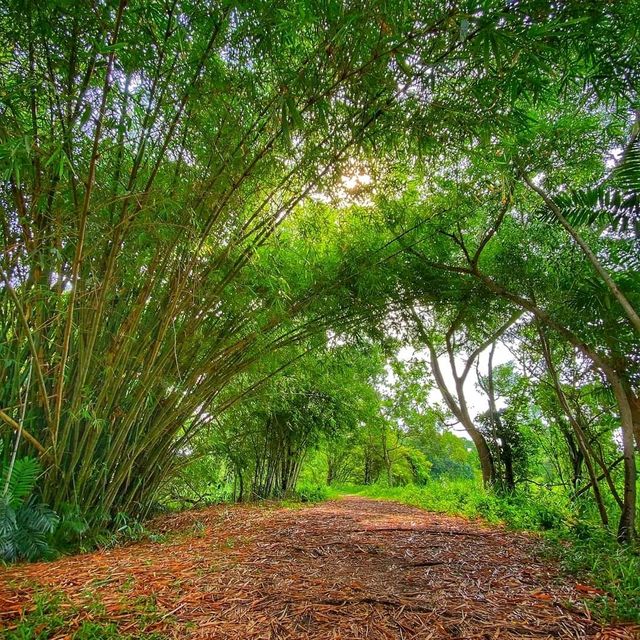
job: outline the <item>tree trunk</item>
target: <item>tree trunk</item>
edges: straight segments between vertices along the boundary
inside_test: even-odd
[[[564,436],[566,441],[572,468],[572,487],[575,494],[578,490],[580,480],[582,473],[582,465],[584,461],[583,455],[580,449],[576,444],[572,433],[568,429],[567,427],[559,426]]]
[[[478,454],[482,473],[483,483],[485,487],[491,486],[495,480],[495,468],[494,461],[487,443],[482,433],[475,428],[472,424],[463,425],[474,443]]]
[[[590,453],[587,440],[581,426],[573,413],[561,386],[560,382],[552,357],[551,348],[541,324],[538,323],[538,332],[545,362],[557,397],[562,408],[569,422],[573,429],[587,469],[595,500],[603,526],[608,528],[608,515],[603,501],[593,463]]]
[[[625,392],[631,412],[634,437],[636,449],[640,452],[640,398],[625,384]]]
[[[243,502],[244,496],[244,481],[242,469],[239,468],[236,475],[238,479],[239,487],[237,501],[239,502]]]
[[[606,373],[609,382],[612,386],[619,407],[622,435],[624,466],[624,487],[623,506],[618,529],[618,541],[630,543],[635,540],[636,492],[636,481],[637,475],[635,459],[633,419],[632,412],[622,381],[614,371],[609,369]]]
[[[515,491],[515,476],[513,466],[513,458],[512,449],[509,443],[503,438],[503,443],[501,449],[502,453],[501,457],[505,468],[505,473],[504,484],[507,492],[511,492]]]
[[[443,377],[441,369],[437,359],[437,355],[432,345],[428,344],[430,355],[431,368],[438,387],[448,407],[466,431],[475,445],[479,458],[482,473],[483,483],[485,487],[490,486],[493,482],[495,478],[495,468],[492,456],[486,440],[483,435],[474,425],[466,408],[462,405],[460,396],[463,391],[461,384],[457,385],[458,404],[448,389]]]
[[[617,375],[600,354],[589,346],[565,326],[557,322],[545,311],[539,307],[532,301],[510,291],[480,272],[475,265],[468,273],[478,278],[489,290],[534,314],[540,321],[556,331],[571,344],[594,363],[606,376],[614,390],[621,414],[621,426],[623,434],[623,449],[625,469],[625,481],[624,506],[619,529],[619,538],[622,533],[622,540],[632,540],[635,536],[636,478],[636,470],[634,454],[634,421],[630,405],[622,384]]]
[[[494,342],[489,353],[488,364],[488,377],[486,390],[489,401],[489,412],[494,438],[499,437],[500,443],[495,442],[498,447],[501,460],[504,466],[504,478],[500,478],[503,491],[510,492],[515,491],[515,480],[513,468],[513,458],[512,449],[509,443],[505,428],[497,408],[493,372],[493,359],[495,351],[496,343]]]

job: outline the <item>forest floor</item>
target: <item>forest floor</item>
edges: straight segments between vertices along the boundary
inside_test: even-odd
[[[275,506],[220,506],[165,516],[151,523],[150,528],[161,535],[160,541],[138,543],[44,563],[12,567],[0,572],[0,636],[27,638],[149,638],[282,639],[296,638],[331,639],[514,639],[573,638],[628,639],[640,637],[639,627],[624,626],[603,628],[589,616],[589,603],[600,592],[562,576],[556,567],[539,557],[540,539],[462,518],[436,514],[394,503],[354,497],[298,508]]]

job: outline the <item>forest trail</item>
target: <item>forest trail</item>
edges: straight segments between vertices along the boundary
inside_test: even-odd
[[[400,504],[350,497],[297,509],[268,506],[222,506],[162,517],[152,523],[153,530],[165,534],[163,541],[140,543],[44,563],[8,568],[0,578],[0,631],[15,628],[21,611],[30,611],[35,587],[66,594],[69,625],[55,637],[69,637],[84,620],[116,622],[120,633],[143,638],[156,631],[171,638],[268,639],[310,638],[317,639],[450,639],[635,638],[638,628],[602,628],[589,618],[588,601],[595,591],[560,576],[556,568],[536,557],[537,539],[461,518],[435,514]]]

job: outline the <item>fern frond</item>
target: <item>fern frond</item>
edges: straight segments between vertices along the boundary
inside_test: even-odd
[[[58,516],[47,506],[41,503],[34,497],[22,501],[16,509],[12,506],[11,497],[7,495],[0,498],[0,559],[9,562],[21,559],[28,560],[33,560],[51,555],[51,549],[48,543],[49,537],[54,531],[59,521]]]
[[[14,544],[13,538],[10,534],[8,535],[0,535],[0,560],[7,562],[14,562],[17,558],[17,551]]]
[[[39,502],[34,498],[32,498],[21,505],[16,511],[16,523],[18,528],[24,531],[29,531],[36,533],[48,534],[53,532],[59,520],[55,512],[47,506]]]
[[[35,487],[38,476],[41,474],[42,470],[39,462],[34,458],[25,457],[16,460],[9,481],[9,490],[8,492],[11,497],[11,503],[15,506],[31,495]],[[3,486],[6,481],[5,477],[2,478]]]
[[[16,513],[12,506],[11,507],[9,496],[0,496],[0,538],[2,539],[16,529]],[[0,552],[0,557],[3,555]]]

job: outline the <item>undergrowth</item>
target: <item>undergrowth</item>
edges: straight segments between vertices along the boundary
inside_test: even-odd
[[[543,536],[543,554],[559,563],[564,571],[604,591],[609,596],[595,598],[592,602],[593,613],[603,621],[640,622],[640,548],[617,544],[614,533],[603,530],[594,522],[587,503],[572,504],[562,494],[543,489],[507,496],[501,496],[483,489],[471,480],[442,480],[421,486],[390,487],[379,485],[339,485],[328,490],[330,498],[348,494],[395,501],[437,512],[483,519],[492,523],[502,523],[513,529],[540,532]]]
[[[135,606],[141,614],[136,628],[123,633],[113,621],[109,620],[109,614],[96,594],[89,594],[83,606],[72,602],[62,593],[40,590],[34,594],[33,609],[16,622],[0,630],[3,640],[42,640],[57,637],[75,640],[164,640],[167,636],[147,629],[161,618],[153,601],[136,602]],[[89,618],[77,623],[79,618]]]

